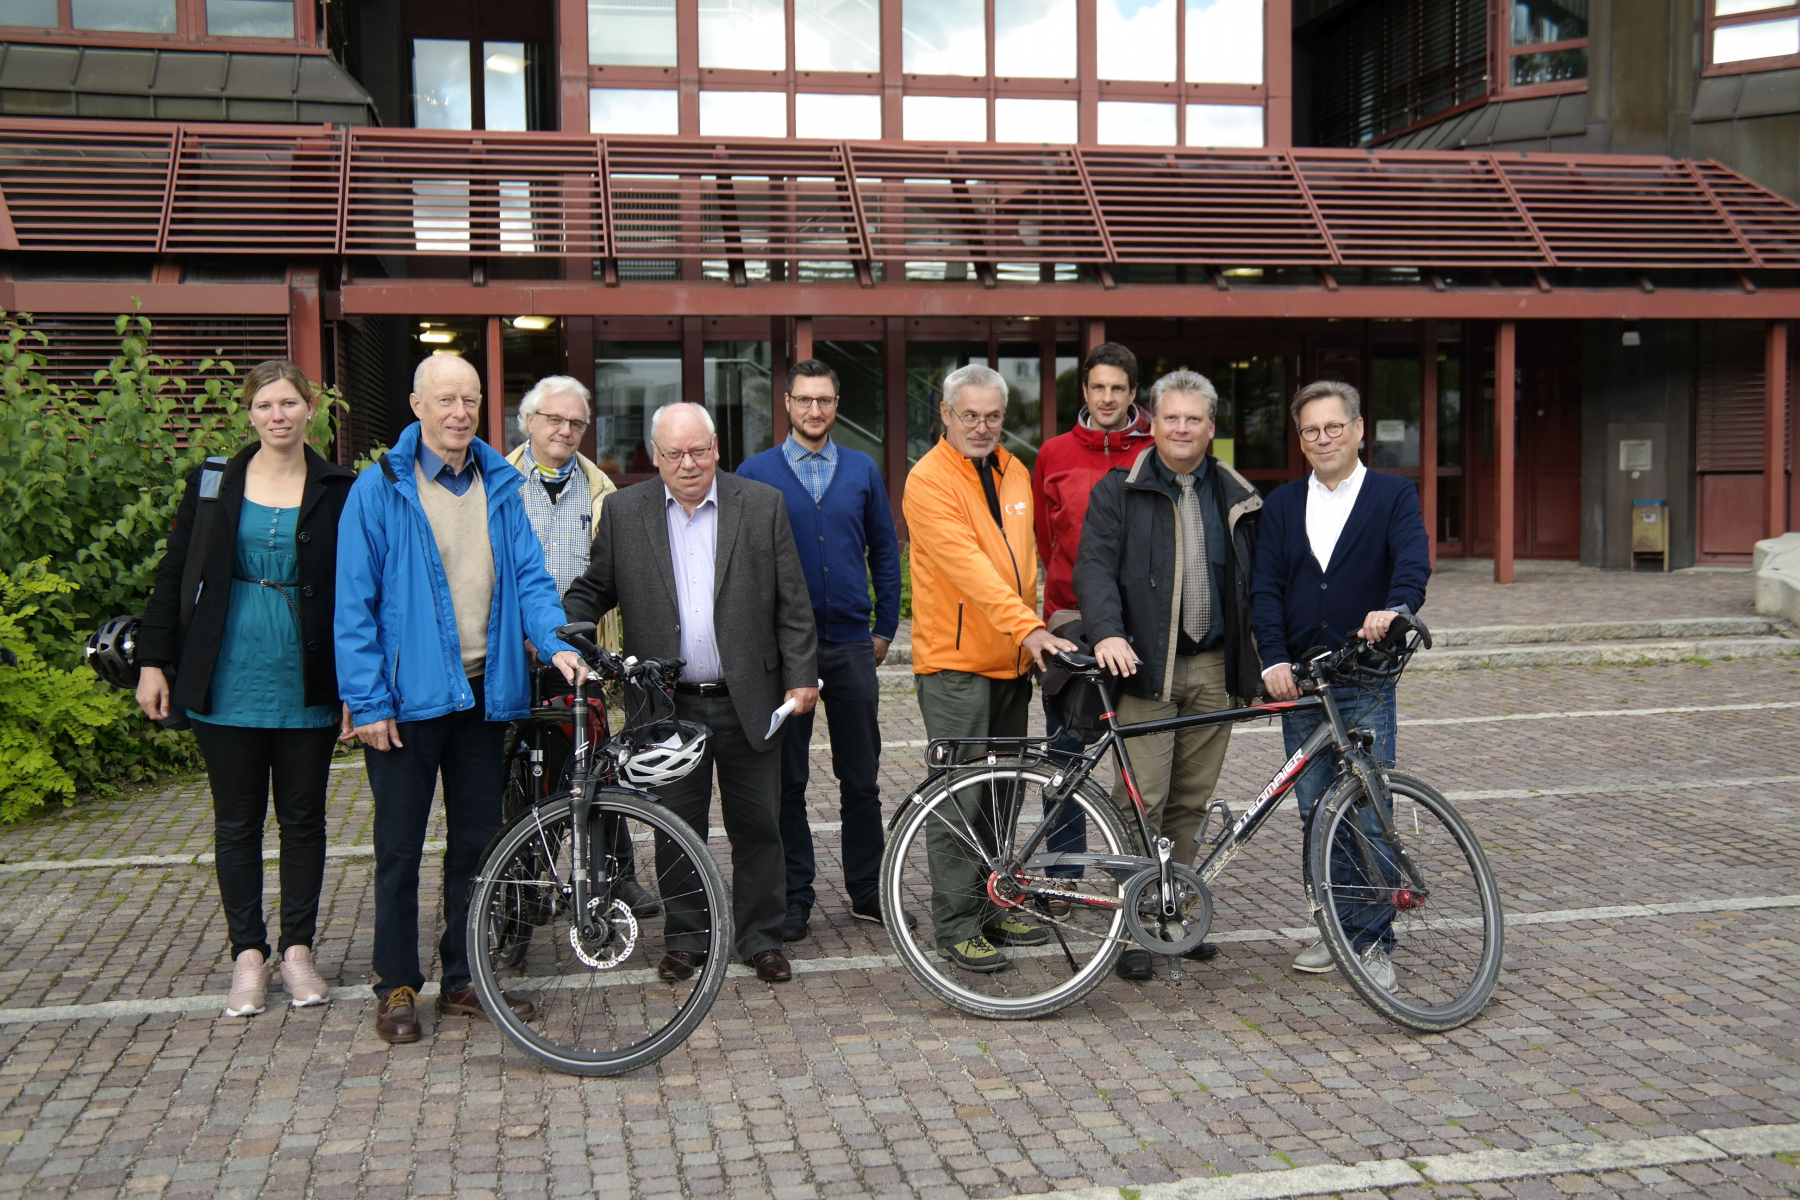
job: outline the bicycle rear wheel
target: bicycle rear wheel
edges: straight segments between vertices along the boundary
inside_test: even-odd
[[[1316,893],[1316,921],[1333,957],[1357,993],[1374,1011],[1400,1026],[1422,1032],[1441,1032],[1464,1025],[1481,1011],[1498,980],[1503,954],[1503,914],[1497,884],[1480,844],[1462,816],[1440,793],[1422,781],[1394,771],[1387,776],[1394,801],[1391,838],[1384,830],[1374,802],[1354,778],[1338,785],[1316,811],[1308,843],[1309,869]]]
[[[881,901],[890,940],[903,963],[934,995],[961,1011],[988,1018],[1023,1019],[1047,1015],[1077,1001],[1107,976],[1127,940],[1120,901],[1124,871],[1108,872],[1096,858],[1130,859],[1138,854],[1136,839],[1127,833],[1110,798],[1088,783],[1069,802],[1087,818],[1087,853],[1073,858],[1041,850],[1026,862],[1016,856],[1044,816],[1044,797],[1062,770],[1048,763],[1025,765],[973,765],[950,771],[901,809],[891,827],[880,875]],[[1038,944],[998,942],[1005,968],[983,973],[958,966],[946,956],[952,945],[1009,916],[1040,933],[1027,936]],[[1080,878],[1051,878],[1050,867],[1080,866]],[[910,911],[920,917],[917,928],[908,928],[903,916]],[[992,863],[1008,864],[1007,872],[993,870]]]
[[[505,1034],[529,1054],[561,1072],[597,1076],[620,1075],[650,1064],[678,1046],[707,1015],[726,975],[732,937],[728,889],[706,847],[687,825],[665,809],[634,792],[597,790],[589,817],[593,853],[594,907],[604,918],[600,937],[584,938],[575,922],[571,802],[567,796],[551,799],[515,820],[494,842],[472,886],[468,934],[472,978],[486,1010]],[[625,874],[616,847],[634,843],[641,884],[667,915],[654,928],[617,895]],[[704,960],[689,978],[671,983],[658,978],[656,964],[668,949],[688,950]],[[501,1000],[502,991],[524,992],[536,1003],[536,1017],[526,1023]],[[521,949],[520,928],[536,930]],[[654,871],[642,870],[654,857]]]

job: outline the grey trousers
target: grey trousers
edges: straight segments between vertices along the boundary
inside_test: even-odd
[[[1196,838],[1207,804],[1211,801],[1230,740],[1229,724],[1128,739],[1124,744],[1145,808],[1152,836],[1168,836],[1173,843],[1172,861],[1192,865],[1197,852]],[[1118,698],[1117,719],[1121,725],[1214,711],[1231,707],[1225,683],[1225,657],[1222,649],[1176,659],[1168,702],[1123,695]],[[1132,806],[1121,777],[1115,784],[1112,798],[1129,817]],[[1154,845],[1146,850],[1154,856]]]
[[[915,677],[915,689],[929,738],[1022,737],[1028,732],[1032,686],[1029,677],[1002,681],[966,672],[944,671]],[[980,935],[984,927],[1000,919],[1001,911],[987,898],[987,868],[945,822],[933,821],[926,833],[933,887],[931,908],[936,944],[941,950]],[[984,843],[992,840],[994,807],[991,792],[970,790],[959,795],[960,816]]]

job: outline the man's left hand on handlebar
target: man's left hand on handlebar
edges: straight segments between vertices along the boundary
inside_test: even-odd
[[[590,670],[579,654],[571,650],[565,650],[555,654],[551,661],[568,683],[573,684]]]
[[[1115,676],[1127,677],[1135,674],[1140,661],[1126,638],[1115,636],[1102,639],[1095,647],[1094,656],[1098,664]]]
[[[1371,643],[1379,641],[1386,635],[1394,619],[1398,614],[1393,610],[1377,610],[1368,613],[1358,635],[1362,639]]]

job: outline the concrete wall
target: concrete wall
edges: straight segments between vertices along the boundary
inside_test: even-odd
[[[1662,498],[1670,501],[1671,567],[1693,566],[1695,550],[1693,439],[1697,327],[1692,322],[1645,322],[1630,327],[1618,322],[1589,322],[1584,325],[1582,419],[1582,563],[1592,566],[1628,566],[1632,500]],[[1619,469],[1618,442],[1623,438],[1648,438],[1654,442],[1652,470],[1635,479]],[[1627,328],[1638,330],[1640,346],[1623,346],[1622,335]]]

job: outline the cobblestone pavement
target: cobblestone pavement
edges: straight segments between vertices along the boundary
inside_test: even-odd
[[[654,1067],[622,1080],[582,1080],[545,1073],[484,1025],[426,1015],[427,1041],[391,1049],[374,1036],[372,1005],[349,994],[330,1006],[230,1021],[206,1011],[146,1011],[226,991],[230,969],[209,866],[190,859],[211,849],[208,796],[197,783],[0,832],[0,1195],[633,1196],[992,1196],[1164,1183],[1309,1166],[1645,1139],[1800,1120],[1800,660],[1421,675],[1402,685],[1401,764],[1456,797],[1494,857],[1509,915],[1507,970],[1484,1016],[1449,1036],[1409,1036],[1374,1017],[1335,976],[1298,976],[1287,965],[1300,943],[1266,932],[1304,926],[1294,817],[1279,816],[1220,880],[1215,928],[1225,953],[1174,983],[1108,981],[1069,1011],[1035,1023],[984,1023],[946,1009],[895,966],[834,968],[830,960],[887,952],[881,930],[851,922],[841,888],[823,730],[816,735],[813,814],[820,826],[821,904],[795,959],[817,961],[787,986],[734,977],[692,1040]],[[1791,1154],[1400,1190],[1404,1196],[1781,1195],[1800,1187]],[[367,982],[372,920],[370,803],[359,763],[335,772],[319,963],[340,988]],[[888,801],[915,777],[924,734],[909,692],[883,694]],[[1220,796],[1252,797],[1281,760],[1278,732],[1249,725],[1234,736]],[[11,1010],[124,1001],[119,1014],[20,1022]],[[159,863],[44,870],[43,860],[168,856]],[[424,904],[436,905],[435,864],[427,860]],[[1707,587],[1733,576],[1674,576]]]

